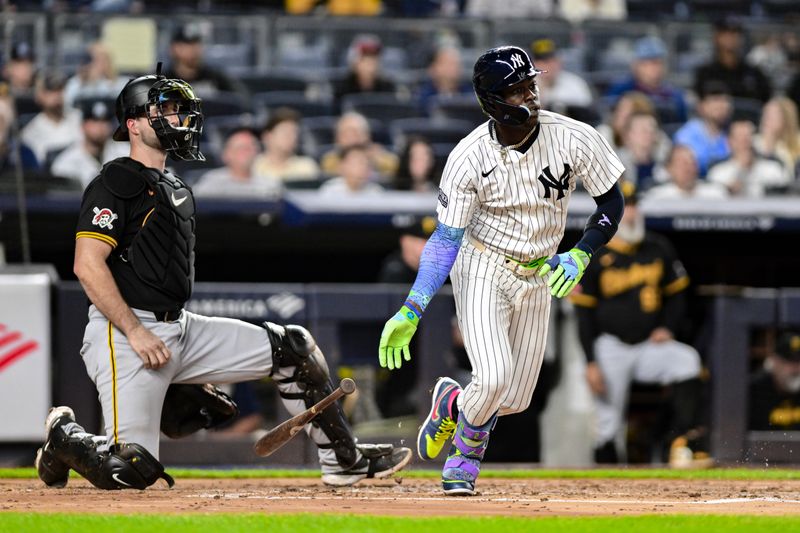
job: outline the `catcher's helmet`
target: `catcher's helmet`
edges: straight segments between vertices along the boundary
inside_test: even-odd
[[[116,102],[116,115],[120,125],[112,136],[115,141],[129,141],[126,119],[146,116],[160,142],[162,147],[174,160],[206,160],[199,149],[199,142],[203,127],[203,117],[200,105],[200,99],[196,97],[192,88],[187,82],[179,79],[168,79],[160,73],[160,63],[158,74],[138,77],[129,81],[118,96]],[[166,116],[171,114],[177,114],[179,121],[178,126],[173,126]],[[170,102],[175,105],[166,111],[164,105]],[[153,107],[158,112],[153,116],[150,111]]]
[[[498,122],[506,125],[519,126],[528,121],[531,112],[524,106],[517,106],[506,103],[502,96],[502,90],[535,76],[542,71],[537,70],[525,50],[515,46],[503,46],[491,49],[481,55],[474,66],[473,77],[473,86],[478,100],[484,113]]]

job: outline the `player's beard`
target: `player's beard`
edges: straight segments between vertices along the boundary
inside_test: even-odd
[[[644,215],[641,213],[637,213],[634,217],[626,218],[619,225],[618,230],[615,236],[628,244],[637,245],[643,241],[645,233],[645,224]]]
[[[151,148],[159,150],[164,150],[161,143],[155,132],[152,128],[142,128],[142,140],[145,145]]]

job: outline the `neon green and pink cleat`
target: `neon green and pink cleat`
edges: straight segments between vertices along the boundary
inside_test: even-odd
[[[432,393],[432,405],[430,413],[423,423],[418,434],[417,447],[418,456],[423,460],[431,460],[437,457],[441,452],[448,440],[452,438],[456,428],[456,421],[453,416],[455,402],[462,389],[456,381],[446,377],[438,379]]]

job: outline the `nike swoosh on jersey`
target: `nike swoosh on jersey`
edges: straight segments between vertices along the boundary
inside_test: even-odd
[[[489,176],[492,172],[496,169],[497,165],[496,165],[490,169],[490,170],[486,172],[482,172],[482,176],[485,177]]]
[[[179,197],[181,198],[176,198],[174,191],[171,195],[171,200],[174,206],[177,207],[181,205],[187,198],[187,196]]]
[[[119,474],[115,472],[115,473],[112,474],[112,479],[123,485],[130,487],[132,487],[133,486],[119,479]]]

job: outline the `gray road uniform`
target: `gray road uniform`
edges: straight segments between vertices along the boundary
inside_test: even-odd
[[[162,412],[182,407],[163,403],[171,384],[231,383],[270,377],[274,378],[285,406],[291,414],[298,414],[333,390],[323,356],[309,332],[299,326],[255,325],[227,318],[201,316],[181,309],[191,294],[194,275],[195,206],[192,192],[172,173],[157,171],[129,158],[120,158],[108,163],[84,193],[76,237],[100,240],[113,248],[107,263],[122,296],[144,326],[164,342],[172,354],[166,365],[157,369],[147,369],[126,338],[95,306],[91,304],[81,352],[88,374],[97,388],[105,422],[106,440],[93,438],[96,453],[116,452],[123,443],[135,443],[147,450],[157,466]],[[338,404],[320,414],[317,421],[306,426],[307,433],[318,446],[324,483],[346,486],[366,477],[387,475],[404,466],[396,460],[400,450],[410,457],[410,450],[383,446],[357,445]],[[83,472],[64,458],[64,461],[101,488],[119,488],[132,485],[102,486],[109,480],[105,472]]]

